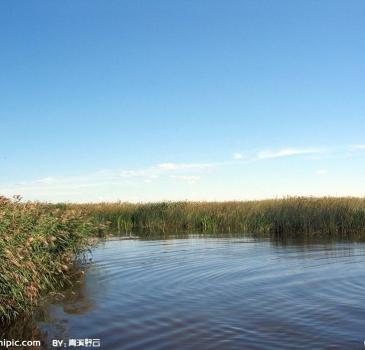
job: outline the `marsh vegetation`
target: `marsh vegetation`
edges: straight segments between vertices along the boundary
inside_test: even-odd
[[[0,323],[5,323],[11,321],[21,314],[32,309],[38,302],[40,295],[47,292],[54,291],[70,282],[73,268],[76,257],[81,257],[89,245],[89,238],[96,233],[96,225],[78,210],[74,209],[58,209],[51,205],[31,202],[22,203],[18,197],[12,200],[0,196]]]
[[[124,234],[137,233],[147,235],[152,235],[164,233],[239,233],[262,234],[282,236],[316,235],[321,236],[360,236],[365,234],[365,198],[333,198],[329,197],[321,198],[291,197],[290,198],[242,202],[238,201],[224,202],[166,202],[142,204],[121,203],[109,203],[70,205],[71,208],[82,210],[99,223],[109,225],[113,233]]]

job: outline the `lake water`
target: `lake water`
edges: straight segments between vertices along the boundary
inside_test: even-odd
[[[344,242],[276,242],[268,239],[258,240],[251,238],[199,238],[194,236],[182,239],[150,240],[109,240],[102,242],[93,250],[92,261],[82,284],[66,293],[67,297],[61,301],[51,303],[36,321],[36,329],[49,343],[54,339],[101,339],[101,349],[146,350],[167,349],[363,349],[365,337],[365,247],[364,243]]]

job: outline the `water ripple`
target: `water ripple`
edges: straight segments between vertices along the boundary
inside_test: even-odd
[[[63,302],[61,310],[52,312],[57,315],[54,322],[58,327],[60,318],[67,324],[67,335],[71,338],[93,337],[102,339],[103,349],[149,350],[176,349],[317,349],[331,348],[342,349],[363,348],[365,312],[365,245],[353,243],[327,243],[282,245],[265,240],[230,238],[191,238],[154,241],[125,241],[113,240],[102,243],[94,250],[92,267],[87,274],[84,291],[92,301],[93,309],[78,315],[67,313],[67,301]]]

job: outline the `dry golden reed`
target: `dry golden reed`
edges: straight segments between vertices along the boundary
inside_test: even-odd
[[[0,196],[0,324],[13,319],[21,313],[31,310],[43,292],[55,290],[67,283],[69,279],[67,273],[77,256],[88,246],[88,237],[95,234],[95,225],[77,209],[60,209],[50,205],[31,202],[22,203],[18,197],[12,200]]]

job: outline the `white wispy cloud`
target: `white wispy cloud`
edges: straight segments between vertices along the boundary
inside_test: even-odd
[[[328,171],[324,169],[318,169],[320,170],[316,170],[315,173],[316,175],[321,176],[328,174]]]
[[[55,201],[65,201],[63,200],[77,201],[83,198],[104,198],[104,194],[108,193],[108,197],[118,201],[117,193],[125,198],[131,199],[131,197],[125,197],[133,188],[139,193],[143,187],[142,186],[162,180],[175,179],[192,185],[201,179],[201,175],[206,169],[211,168],[214,164],[202,163],[161,163],[146,168],[136,169],[104,170],[73,176],[48,176],[43,178],[15,183],[0,184],[0,193],[7,196],[12,196],[16,194],[21,194],[26,199],[35,199]]]
[[[349,147],[350,151],[354,152],[358,151],[362,151],[365,150],[365,144],[355,144],[357,145],[352,145]]]
[[[336,148],[295,147],[244,150],[231,154],[221,161],[209,162],[164,162],[153,164],[147,167],[135,168],[105,169],[89,173],[72,176],[48,176],[30,181],[0,184],[0,193],[9,196],[16,194],[23,195],[25,199],[34,199],[56,201],[96,201],[103,197],[109,200],[141,200],[156,199],[162,197],[166,199],[177,199],[194,192],[198,196],[203,191],[207,191],[207,185],[213,181],[223,181],[225,186],[230,187],[230,175],[249,168],[254,170],[255,163],[263,162],[270,159],[279,159],[284,157],[305,156],[306,161],[310,162],[314,157],[323,158],[323,154],[335,157],[346,156],[346,152],[351,154],[349,145],[343,145]],[[321,175],[326,175],[328,170],[321,168],[321,164],[317,163],[318,170],[312,170],[312,174]],[[365,143],[351,146],[353,150],[365,150]],[[207,195],[215,195],[218,190],[215,186]],[[188,188],[185,184],[196,185]],[[258,173],[257,180],[262,179]],[[215,174],[212,178],[207,177]],[[208,198],[203,196],[199,199]],[[266,164],[270,166],[270,161]]]
[[[35,181],[36,183],[43,184],[52,184],[56,182],[57,182],[57,178],[53,177],[45,177],[47,178],[42,178]]]
[[[147,175],[149,171],[149,169],[143,169],[139,170],[122,170],[119,172],[119,176],[123,178],[128,178],[143,177]]]
[[[316,154],[323,153],[323,150],[318,148],[282,148],[284,149],[274,150],[265,150],[258,153],[258,158],[261,159],[267,159],[276,158],[287,157],[303,155],[311,155]]]
[[[171,175],[170,177],[174,179],[176,179],[180,180],[189,184],[194,184],[201,179],[201,176],[193,175]]]
[[[157,165],[157,169],[170,170],[191,169],[203,169],[210,168],[215,164],[211,163],[178,163],[169,162],[165,163],[161,163]]]

